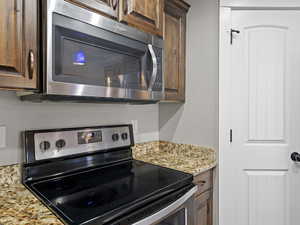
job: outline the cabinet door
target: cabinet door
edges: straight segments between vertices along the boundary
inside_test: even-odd
[[[185,101],[185,84],[186,46],[186,14],[189,8],[187,4],[179,0],[169,0],[165,2],[164,29],[165,51],[165,73],[165,100],[170,101]]]
[[[117,18],[118,14],[118,12],[119,0],[67,0],[73,3],[88,9],[100,14],[111,17],[116,18]]]
[[[196,225],[212,225],[213,220],[211,219],[213,218],[212,211],[213,204],[212,191],[208,191],[200,195],[195,198],[195,217]]]
[[[120,21],[123,21],[134,27],[156,35],[162,36],[163,32],[163,10],[164,0],[121,0],[119,17]]]
[[[38,11],[37,0],[2,0],[0,3],[0,88],[13,89],[24,89],[26,88],[33,89],[37,88],[37,63],[36,59],[37,55],[37,21],[38,23],[37,15]]]

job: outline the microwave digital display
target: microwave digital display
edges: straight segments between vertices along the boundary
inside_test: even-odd
[[[78,51],[74,53],[73,58],[73,64],[76,65],[82,66],[86,64],[86,56],[84,52],[82,51]]]

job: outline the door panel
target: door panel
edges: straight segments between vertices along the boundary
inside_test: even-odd
[[[279,225],[286,224],[287,218],[287,186],[287,171],[271,171],[265,170],[249,171],[244,171],[248,181],[248,191],[247,195],[249,196],[248,204],[247,206],[249,210],[249,225],[259,225],[274,224]]]
[[[163,0],[121,0],[122,2],[120,5],[120,20],[125,22],[132,26],[137,27],[137,28],[156,35],[162,36],[163,32]]]
[[[168,76],[166,76],[165,83],[165,89],[168,91],[173,92],[177,92],[175,93],[176,95],[179,90],[179,82],[180,66],[179,62],[180,46],[181,42],[180,41],[180,28],[180,19],[168,14],[165,15],[165,20],[167,25],[165,28],[165,43],[166,47],[165,56],[165,70],[166,74],[171,74]]]
[[[284,142],[284,123],[285,118],[284,97],[285,89],[284,85],[286,62],[286,47],[287,27],[266,26],[262,26],[247,27],[244,32],[245,38],[245,46],[247,46],[245,50],[245,70],[248,70],[249,84],[248,94],[249,98],[249,133],[248,142],[267,142]]]
[[[22,30],[22,13],[18,11],[18,7],[22,7],[22,0],[16,1],[1,1],[0,4],[1,13],[0,16],[0,25],[1,29],[0,38],[0,63],[2,71],[13,72],[18,74],[22,72]]]
[[[212,225],[213,223],[212,215],[213,197],[211,189],[210,191],[205,192],[195,198],[195,219],[196,225]]]
[[[37,55],[37,12],[37,1],[35,0],[30,1],[20,0],[16,0],[14,1],[0,1],[0,88],[36,88],[37,82],[37,63],[36,59]]]
[[[300,100],[300,81],[299,77],[300,69],[300,27],[298,22],[300,18],[300,11],[285,10],[232,10],[232,28],[240,31],[240,35],[234,34],[233,43],[231,47],[231,58],[230,91],[230,118],[228,130],[232,128],[232,143],[228,143],[226,151],[221,154],[220,179],[220,225],[227,225],[235,224],[244,225],[299,225],[299,219],[291,219],[296,214],[292,212],[295,207],[299,210],[299,199],[296,189],[300,187],[299,167],[290,161],[290,153],[299,150],[300,144],[298,135],[300,131]]]
[[[132,4],[132,8],[131,9],[133,14],[135,14],[141,17],[143,17],[151,23],[155,24],[157,23],[156,21],[158,17],[158,13],[157,6],[158,1],[156,0],[149,0],[145,1],[135,0],[130,4]]]
[[[188,10],[190,6],[186,3],[181,1],[181,6],[178,5],[178,1],[174,0],[165,1],[164,28],[164,33],[165,53],[164,58],[165,64],[165,69],[164,73],[165,79],[165,101],[185,101],[185,97],[186,61],[186,18]]]

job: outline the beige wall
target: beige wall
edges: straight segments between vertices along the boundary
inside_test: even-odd
[[[22,148],[21,147],[20,132],[26,129],[60,128],[65,127],[87,126],[129,123],[133,120],[138,120],[136,140],[138,142],[153,140],[157,140],[159,136],[158,133],[159,129],[158,122],[158,105],[138,105],[116,104],[110,105],[106,104],[66,103],[55,103],[51,102],[41,103],[22,102],[16,97],[15,93],[11,92],[0,91],[0,126],[5,125],[7,128],[7,135],[6,139],[7,143],[7,148],[0,148],[0,165],[6,165],[19,162],[21,161]]]
[[[219,81],[218,74],[218,49],[219,37],[218,33],[219,29],[219,11],[218,0],[187,0],[192,5],[188,15],[187,36],[187,53],[186,104],[159,104],[159,113],[160,139],[181,143],[195,144],[199,145],[212,147],[218,150],[218,85]],[[216,169],[216,174],[214,186],[214,225],[219,224],[218,217],[218,175]]]
[[[179,143],[197,144],[211,147],[218,148],[218,29],[218,0],[189,0],[191,7],[188,15],[187,36],[187,53],[186,104],[176,104],[164,103],[160,104],[159,111],[160,139],[172,141]]]

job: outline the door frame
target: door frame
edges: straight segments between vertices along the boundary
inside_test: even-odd
[[[218,215],[219,225],[228,225],[226,224],[222,224],[223,216],[221,207],[222,203],[222,196],[226,194],[223,189],[222,186],[225,181],[223,173],[226,168],[226,165],[224,161],[224,154],[230,150],[230,107],[231,109],[230,100],[230,79],[229,79],[231,71],[231,51],[230,36],[231,22],[232,10],[239,9],[253,9],[258,10],[262,9],[267,10],[300,10],[300,0],[276,0],[243,0],[245,1],[237,0],[220,0],[219,19],[219,167],[218,165],[219,196]]]

